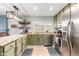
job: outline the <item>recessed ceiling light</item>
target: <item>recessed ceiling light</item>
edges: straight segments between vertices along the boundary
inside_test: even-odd
[[[49,6],[49,10],[52,11],[53,9],[52,5],[50,8]]]
[[[35,6],[34,5],[33,10],[37,10],[37,7]]]

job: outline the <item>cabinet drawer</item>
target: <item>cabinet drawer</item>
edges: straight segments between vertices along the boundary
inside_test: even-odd
[[[21,38],[17,40],[16,41],[17,44],[21,44],[21,42],[22,38]]]
[[[4,56],[15,56],[15,48],[13,48],[8,51],[4,53]]]
[[[4,52],[6,52],[11,49],[15,47],[15,42],[13,42],[5,46],[4,47]]]

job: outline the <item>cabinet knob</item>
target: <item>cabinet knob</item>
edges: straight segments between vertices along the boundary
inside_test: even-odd
[[[9,46],[12,47],[12,45]]]
[[[16,46],[16,52],[18,50],[18,46]]]

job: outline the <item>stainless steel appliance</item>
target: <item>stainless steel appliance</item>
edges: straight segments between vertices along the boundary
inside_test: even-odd
[[[63,38],[62,43],[62,54],[65,55],[71,55],[71,50],[70,43],[71,43],[69,38],[70,36],[70,31],[69,33],[70,29],[69,30],[70,26],[70,22],[71,24],[70,16],[70,12],[71,12],[69,8],[67,11],[65,11],[62,17],[62,23],[61,21],[62,25],[62,30],[63,34],[62,38],[63,36],[62,40]]]
[[[63,35],[62,47],[62,51],[63,55],[68,56],[79,56],[79,12],[78,14],[79,10],[79,5],[73,5],[75,6],[70,8],[72,9],[67,10],[63,15],[62,23]]]
[[[53,41],[53,37],[52,36],[54,35],[50,34],[45,34],[44,45],[47,46],[52,46]]]

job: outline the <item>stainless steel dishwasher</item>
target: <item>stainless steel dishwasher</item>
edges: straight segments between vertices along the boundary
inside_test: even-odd
[[[53,35],[49,34],[45,34],[44,39],[44,46],[52,46],[53,40]]]

